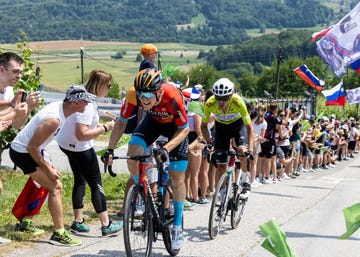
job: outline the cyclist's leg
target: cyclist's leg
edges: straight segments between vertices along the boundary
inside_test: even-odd
[[[215,177],[215,184],[216,186],[222,174],[226,171],[228,163],[228,156],[227,152],[229,151],[230,145],[230,138],[231,140],[233,134],[231,133],[232,129],[231,123],[230,125],[220,123],[215,121],[215,140],[213,158],[215,159],[216,163],[217,169]]]

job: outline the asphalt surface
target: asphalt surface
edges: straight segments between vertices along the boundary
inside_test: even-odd
[[[198,205],[193,210],[184,212],[185,242],[178,256],[195,257],[217,257],[221,256],[236,257],[244,256],[249,257],[259,257],[274,256],[269,252],[260,246],[264,238],[258,227],[274,217],[286,234],[288,244],[298,257],[336,257],[340,256],[353,257],[360,257],[360,232],[355,232],[348,240],[339,240],[338,237],[346,231],[342,209],[354,204],[360,202],[360,154],[357,154],[355,159],[339,162],[335,168],[314,173],[304,173],[295,179],[284,181],[278,184],[266,185],[253,189],[250,195],[243,219],[237,229],[232,230],[230,226],[230,219],[226,220],[224,229],[215,240],[210,240],[207,232],[208,218],[210,205]],[[100,236],[100,227],[99,223],[93,223],[89,234],[80,236],[84,243],[78,247],[69,247],[53,246],[48,243],[48,237],[31,240],[32,244],[20,249],[15,249],[3,256],[15,257],[28,256],[46,257],[51,256],[91,257],[100,256],[125,256],[122,232],[116,237],[104,238]],[[160,240],[153,244],[153,256],[168,256],[162,241]],[[57,165],[59,156],[52,160]],[[126,170],[124,165],[118,170]],[[119,152],[127,150],[123,148]],[[61,151],[55,151],[58,155]]]

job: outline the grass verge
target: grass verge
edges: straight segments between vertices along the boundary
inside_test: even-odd
[[[0,222],[0,236],[7,238],[12,240],[11,244],[1,247],[1,252],[0,256],[11,250],[24,247],[30,247],[37,240],[32,235],[15,230],[17,220],[11,213],[12,208],[18,196],[26,182],[29,176],[23,174],[21,170],[13,171],[0,170],[0,175],[4,188],[3,192],[0,196],[0,213],[1,217]],[[115,178],[114,178],[107,174],[102,174],[103,184],[107,199],[107,204],[109,215],[112,216],[118,212],[123,201],[125,185],[129,175],[125,174],[120,174]],[[64,219],[65,227],[68,229],[73,220],[72,201],[71,197],[73,184],[73,177],[72,173],[63,173],[61,179],[63,186],[62,203],[63,201]],[[40,214],[35,216],[33,219],[35,225],[47,231],[47,235],[49,238],[53,230],[53,224],[46,201]],[[84,217],[89,224],[97,220],[97,216],[91,202],[91,195],[89,187],[87,187],[84,210]],[[44,235],[39,236],[44,238]]]

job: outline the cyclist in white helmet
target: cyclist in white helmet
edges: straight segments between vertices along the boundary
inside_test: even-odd
[[[213,95],[205,102],[204,113],[205,116],[202,120],[202,124],[201,126],[203,135],[207,142],[213,144],[214,148],[214,152],[213,157],[216,162],[217,167],[216,182],[226,170],[228,162],[228,154],[231,139],[234,139],[234,143],[236,144],[236,151],[238,155],[246,155],[253,159],[254,132],[250,117],[245,103],[242,98],[234,92],[234,83],[227,78],[221,78],[214,83],[212,89]],[[215,116],[215,134],[214,138],[211,138],[207,128],[210,116],[213,112]],[[243,184],[245,189],[250,191],[250,185]]]

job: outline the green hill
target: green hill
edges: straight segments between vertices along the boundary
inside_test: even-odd
[[[46,0],[0,0],[1,9],[0,14],[0,43],[10,43],[17,42],[16,36],[20,29],[24,31],[31,41],[59,40],[80,39],[98,41],[162,42],[179,42],[210,45],[218,45],[240,43],[249,37],[245,29],[284,28],[302,28],[331,23],[335,18],[334,7],[338,8],[340,4],[330,1],[308,0]],[[344,4],[349,1],[340,1]]]

